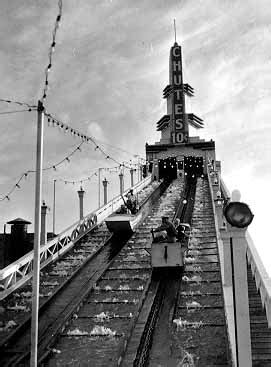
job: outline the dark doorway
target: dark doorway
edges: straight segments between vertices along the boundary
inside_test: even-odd
[[[203,157],[187,156],[185,157],[184,158],[184,171],[187,178],[195,178],[199,177],[203,175],[203,170],[204,166],[203,161]]]
[[[159,178],[161,179],[170,180],[170,181],[177,178],[177,164],[176,157],[169,157],[171,158],[161,159],[159,161]]]

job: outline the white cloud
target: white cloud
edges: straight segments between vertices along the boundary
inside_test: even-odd
[[[89,134],[93,137],[97,138],[99,140],[105,140],[104,134],[100,124],[99,124],[96,122],[90,122],[89,124],[88,122],[88,127],[87,127]]]
[[[174,41],[172,19],[177,18],[177,40],[182,45],[185,64],[185,80],[195,88],[195,96],[191,104],[192,111],[205,118],[206,128],[198,135],[216,140],[217,155],[222,161],[222,171],[229,186],[239,185],[239,189],[251,203],[255,214],[254,237],[261,237],[263,232],[258,218],[269,215],[267,207],[260,205],[258,199],[263,187],[270,187],[270,148],[271,132],[269,128],[270,106],[271,39],[270,22],[271,8],[268,0],[262,0],[260,5],[254,0],[243,1],[193,0],[152,1],[148,0],[137,2],[131,0],[123,1],[95,0],[91,2],[67,0],[63,3],[63,15],[57,35],[57,41],[49,83],[50,88],[45,105],[47,110],[77,129],[110,144],[144,155],[145,143],[157,140],[156,123],[166,111],[162,98],[162,90],[168,83],[168,66],[169,50]],[[41,0],[15,0],[1,4],[0,26],[1,70],[0,96],[36,103],[41,94],[44,83],[44,70],[48,62],[48,50],[52,37],[52,29],[57,11],[57,2],[45,2]],[[1,117],[0,132],[1,138],[1,171],[7,182],[35,164],[36,124],[36,113]],[[44,192],[50,206],[53,178],[57,176],[70,178],[88,176],[89,169],[108,164],[90,145],[85,151],[71,158],[71,162],[57,171],[44,176]],[[28,179],[10,202],[3,205],[2,222],[17,216],[16,209],[28,220],[33,215],[33,179]],[[80,141],[46,126],[45,131],[45,164],[53,162],[64,156]],[[75,218],[70,216],[77,204],[77,187],[67,187],[63,191],[59,185],[58,198],[59,212],[58,225],[61,230]],[[88,188],[89,195],[97,199],[97,189],[95,185]],[[265,248],[269,248],[267,236],[261,242]],[[117,158],[123,159],[122,154],[115,151]],[[1,111],[7,106],[0,104]]]

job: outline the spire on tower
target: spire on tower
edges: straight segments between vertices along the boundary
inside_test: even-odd
[[[176,21],[174,18],[174,32],[175,44],[176,42]]]

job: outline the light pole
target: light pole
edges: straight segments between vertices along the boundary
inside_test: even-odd
[[[53,234],[55,234],[55,225],[56,215],[55,217],[56,213],[56,180],[57,182],[56,178],[54,181],[53,192]]]
[[[103,168],[98,168],[98,208],[100,208],[101,204],[101,195],[100,191],[101,181],[101,172]]]
[[[38,337],[38,320],[39,302],[40,258],[40,250],[41,228],[41,204],[42,182],[42,175],[43,153],[43,141],[44,119],[44,108],[42,102],[38,100],[38,106],[37,113],[38,111],[37,122],[37,136],[36,159],[36,172],[35,195],[35,212],[34,235],[34,246],[33,269],[32,301],[32,308],[31,331],[31,348],[30,367],[37,367]]]
[[[137,171],[138,171],[137,173],[138,183],[140,180],[140,175],[139,171],[140,163],[140,159],[139,155],[135,155],[136,158],[138,158],[137,168],[138,166]]]

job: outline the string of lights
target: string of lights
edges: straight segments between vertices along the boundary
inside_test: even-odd
[[[29,174],[35,173],[37,171],[33,170],[27,170],[20,176],[19,177],[18,181],[15,183],[7,194],[1,194],[0,201],[0,202],[6,200],[10,201],[10,196],[16,189],[20,189],[21,188],[20,184],[23,178],[27,178]],[[75,149],[68,155],[65,158],[58,162],[43,169],[43,171],[47,171],[53,169],[55,172],[57,169],[57,167],[65,162],[70,162],[70,157],[76,153],[74,152],[81,151],[81,147],[84,142],[81,142],[79,146]]]
[[[98,170],[103,170],[109,173],[115,173],[119,172],[120,166],[118,165],[119,166],[109,167],[103,167],[92,169],[96,171],[94,173],[87,177],[76,180],[65,179],[61,178],[56,179],[56,181],[60,181],[65,183],[66,184],[73,184],[80,183],[82,184],[83,182],[90,181],[90,180],[93,176],[97,176],[97,169]]]
[[[7,99],[4,99],[0,98],[0,102],[4,102],[10,104],[14,104],[24,107],[28,107],[30,109],[35,109],[38,107],[35,105],[31,105],[27,103],[23,102],[15,101]]]
[[[97,151],[97,150],[101,152],[104,155],[105,159],[110,160],[117,164],[126,168],[128,169],[132,168],[120,162],[119,161],[112,157],[107,153],[105,151],[96,141],[97,140],[92,137],[84,134],[58,119],[50,114],[46,112],[45,113],[46,118],[47,116],[48,126],[50,126],[57,127],[63,130],[64,132],[69,133],[73,136],[81,138],[83,142],[90,142],[95,146],[94,150]]]
[[[49,61],[47,68],[46,66],[45,75],[45,84],[43,90],[42,103],[46,99],[49,87],[49,74],[51,70],[52,66],[52,59],[56,44],[56,37],[57,31],[59,27],[61,18],[62,16],[62,0],[58,0],[58,14],[55,21],[54,28],[52,34],[52,42],[50,46],[48,55]]]
[[[73,185],[77,183],[81,183],[82,184],[83,182],[90,181],[92,177],[97,176],[97,172],[94,172],[93,174],[88,177],[77,180],[72,181],[60,178],[58,179],[56,179],[56,181],[60,181],[65,183],[66,184],[73,184]]]
[[[4,115],[17,113],[24,112],[30,112],[36,109],[30,108],[28,109],[22,110],[6,111],[0,112],[0,115]]]
[[[136,154],[119,147],[117,147],[108,143],[102,141],[98,139],[95,140],[101,145],[104,145],[116,150],[120,151],[126,154],[128,154],[134,157],[135,158],[139,157],[141,159],[145,159],[141,157]]]

